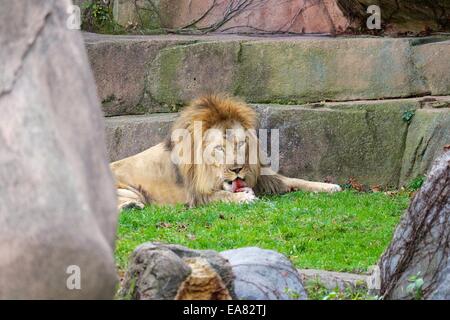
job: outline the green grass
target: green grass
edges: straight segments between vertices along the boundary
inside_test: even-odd
[[[276,250],[288,256],[298,268],[309,268],[353,272],[365,272],[369,266],[375,264],[381,254],[390,241],[393,231],[409,201],[407,193],[388,195],[381,193],[359,193],[352,191],[345,191],[340,193],[330,194],[321,194],[298,192],[277,196],[265,197],[252,204],[232,204],[218,203],[187,210],[182,206],[149,206],[142,210],[128,210],[120,213],[116,257],[119,270],[125,270],[129,256],[136,246],[142,243],[152,241],[180,244],[195,249],[213,249],[219,251],[238,247],[253,246]]]

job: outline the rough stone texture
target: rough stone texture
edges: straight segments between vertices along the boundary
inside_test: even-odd
[[[303,287],[299,274],[292,264],[286,257],[281,254],[271,250],[266,250],[255,247],[249,247],[230,250],[221,252],[221,255],[227,259],[231,265],[235,278],[235,290],[237,298],[241,300],[302,300],[306,299],[306,293]]]
[[[156,56],[160,50],[175,43],[183,43],[182,40],[167,38],[161,38],[150,40],[144,37],[128,37],[96,36],[92,34],[85,34],[86,44],[90,61],[95,77],[104,112],[106,116],[127,114],[141,114],[149,112],[172,111],[163,104],[159,105],[146,98],[144,94],[145,88],[145,81],[148,65]]]
[[[106,119],[106,139],[109,156],[111,162],[119,160],[138,153],[147,149],[163,141],[169,133],[172,122],[176,118],[177,114],[155,114],[146,116],[130,116],[112,117]]]
[[[240,43],[237,41],[224,41],[214,42],[198,43],[190,45],[172,47],[161,51],[150,67],[147,81],[149,88],[149,95],[160,104],[167,104],[173,108],[181,105],[197,96],[210,92],[234,92],[236,67],[239,61]]]
[[[431,43],[415,47],[415,63],[417,67],[421,72],[426,80],[430,92],[435,95],[448,95],[450,92],[450,75],[448,71],[450,68],[450,41],[443,41],[441,42]]]
[[[2,24],[0,34],[0,136],[0,299],[109,299],[113,297],[117,278],[113,253],[117,215],[113,180],[109,170],[104,139],[104,129],[93,76],[88,67],[88,62],[80,33],[66,29],[66,10],[71,2],[63,0],[36,0],[32,1],[1,1],[0,20]],[[71,264],[80,267],[81,290],[69,290],[66,283],[70,275],[65,272]]]
[[[260,120],[260,128],[274,128],[279,129],[280,143],[280,173],[290,176],[322,181],[326,179],[339,183],[345,183],[350,176],[366,184],[379,184],[387,186],[397,186],[402,161],[404,140],[407,130],[407,125],[402,119],[403,111],[417,108],[417,102],[413,101],[350,103],[334,103],[312,106],[256,106],[261,115]]]
[[[307,38],[293,37],[288,39],[221,41],[210,43],[199,42],[195,44],[168,48],[160,52],[152,63],[149,74],[150,93],[159,104],[180,105],[212,88],[216,91],[223,91],[243,97],[249,102],[256,103],[278,102],[283,104],[328,101],[342,101],[362,99],[379,99],[425,95],[430,90],[425,77],[415,65],[412,46],[421,46],[416,41],[405,39],[354,38],[350,39]],[[441,75],[444,82],[448,84],[447,75]],[[443,46],[443,50],[450,50],[450,46]],[[441,79],[439,74],[432,79]],[[436,60],[435,69],[440,62]]]
[[[282,1],[274,0],[240,0],[236,1],[194,0],[166,0],[160,2],[161,23],[163,27],[171,29],[179,29],[195,23],[191,27],[204,31],[215,31],[227,33],[334,33],[338,30],[345,30],[350,25],[350,21],[344,16],[335,1],[299,0]]]
[[[302,280],[302,283],[306,284],[309,282],[318,282],[322,285],[329,290],[334,290],[338,287],[341,291],[347,288],[354,288],[367,287],[367,280],[368,276],[359,274],[348,273],[340,272],[335,272],[322,270],[308,269],[300,269],[298,271]]]
[[[413,179],[427,172],[433,162],[442,152],[444,146],[450,144],[450,101],[446,102],[447,107],[443,108],[426,108],[417,110],[411,122],[406,140],[405,149],[402,164],[402,168],[400,178],[400,185],[405,185]]]
[[[228,291],[231,297],[235,297],[233,280],[234,278],[231,267],[227,260],[216,252],[211,250],[192,250],[179,245],[175,245],[156,243],[144,243],[135,249],[130,258],[129,266],[121,289],[119,292],[119,297],[141,300],[171,300],[175,298],[180,287],[191,274],[191,268],[185,259],[198,258],[208,261],[208,263],[220,277]]]
[[[108,36],[85,34],[86,43],[106,116],[176,111],[192,98],[209,91],[223,91],[240,96],[253,103],[264,103],[299,104],[308,102],[333,101],[344,101],[362,99],[382,99],[425,95],[430,92],[440,95],[450,94],[450,78],[445,71],[450,57],[450,42],[444,36],[415,39],[361,38],[293,37],[268,39],[252,36],[217,35],[205,36]]]
[[[450,261],[450,150],[446,150],[434,163],[426,181],[414,197],[408,209],[402,218],[395,232],[391,243],[382,256],[378,264],[380,268],[381,282],[381,295],[387,299],[408,299],[419,298],[407,290],[410,277],[418,275],[423,281],[419,297],[425,299],[450,299],[450,283],[449,279]]]
[[[239,86],[235,93],[253,102],[277,102],[284,103],[293,101],[297,103],[312,102],[328,100],[337,101],[348,100],[405,97],[424,94],[427,88],[424,81],[411,62],[410,41],[403,39],[372,39],[355,38],[351,39],[336,39],[285,41],[276,41],[270,40],[242,44],[237,82]]]

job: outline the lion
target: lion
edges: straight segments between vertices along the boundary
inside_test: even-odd
[[[280,194],[299,190],[317,192],[336,192],[341,190],[339,185],[305,180],[287,177],[277,173],[261,161],[263,152],[256,134],[256,112],[244,102],[236,98],[223,95],[207,95],[194,100],[180,112],[172,127],[169,135],[164,141],[140,153],[112,163],[110,166],[116,181],[119,211],[126,208],[143,208],[148,204],[168,205],[173,204],[183,204],[192,207],[218,201],[240,203],[255,201],[258,196],[265,194]]]

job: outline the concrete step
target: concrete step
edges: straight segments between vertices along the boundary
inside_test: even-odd
[[[85,41],[105,113],[107,116],[176,111],[189,100],[207,91],[223,91],[239,96],[252,103],[300,104],[324,101],[340,101],[396,98],[432,95],[450,95],[450,40],[444,37],[410,38],[341,37],[337,38],[306,36],[278,37],[236,36],[232,35],[186,36],[163,35],[159,36],[112,36],[85,34]]]
[[[299,177],[321,181],[326,180],[344,184],[350,176],[365,184],[396,187],[407,182],[426,171],[435,157],[441,152],[444,145],[450,143],[450,97],[426,97],[422,98],[399,99],[372,101],[334,102],[297,105],[253,104],[259,116],[260,128],[279,130],[280,142],[280,172],[295,177]],[[147,115],[110,117],[106,119],[107,141],[111,162],[137,153],[158,143],[167,136],[171,124],[177,115],[173,113]],[[405,112],[412,112],[413,116],[409,124],[404,118]]]

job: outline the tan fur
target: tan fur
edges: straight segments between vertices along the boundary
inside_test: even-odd
[[[233,193],[222,189],[225,180],[232,181],[238,177],[246,182],[247,186],[259,194],[266,193],[283,193],[295,190],[301,190],[327,192],[334,192],[340,190],[339,186],[325,183],[305,181],[300,179],[289,178],[278,174],[268,175],[260,175],[261,168],[258,159],[257,164],[248,164],[248,144],[258,142],[255,133],[245,136],[246,150],[246,163],[239,172],[234,172],[233,165],[217,164],[194,164],[192,160],[189,164],[181,164],[175,165],[171,160],[171,155],[173,144],[170,137],[165,141],[136,155],[112,163],[111,168],[116,180],[119,209],[130,207],[143,208],[145,204],[151,203],[160,204],[174,204],[181,203],[193,206],[208,203],[212,201],[246,202],[256,198],[251,191]],[[225,134],[226,129],[255,130],[256,116],[255,111],[241,101],[221,95],[201,97],[182,110],[171,131],[179,129],[186,129],[192,139],[192,149],[194,153],[194,121],[201,121],[203,136],[199,138],[203,141],[210,139],[214,142],[215,136],[204,134],[209,129],[214,129]]]

